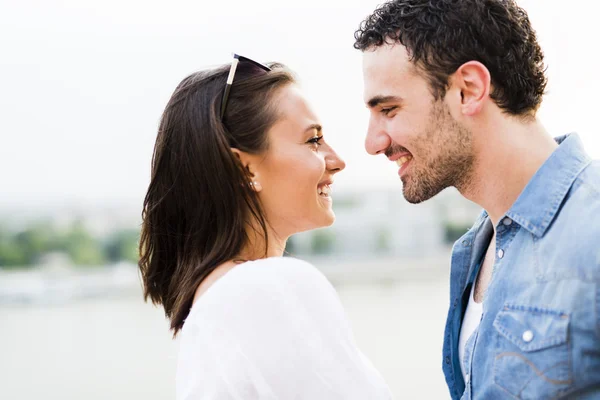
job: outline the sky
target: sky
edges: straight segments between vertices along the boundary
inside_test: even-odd
[[[367,190],[377,187],[400,187],[396,166],[382,157],[367,156],[363,146],[369,116],[362,99],[361,53],[353,48],[353,34],[361,21],[379,4],[380,0],[227,1],[69,0],[0,0],[0,207],[50,207],[63,204],[141,204],[149,181],[151,157],[160,115],[177,84],[190,73],[200,69],[230,62],[232,51],[262,61],[278,61],[286,64],[298,74],[301,84],[322,122],[327,139],[347,163],[346,170],[338,176],[334,190]],[[600,89],[598,44],[597,3],[587,0],[522,0],[518,3],[527,10],[546,56],[550,86],[538,115],[553,136],[577,130],[591,156],[600,159],[600,138],[596,126]]]

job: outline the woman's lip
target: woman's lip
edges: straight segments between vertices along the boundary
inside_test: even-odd
[[[318,194],[318,197],[320,201],[325,202],[329,205],[331,205],[333,202],[333,200],[331,196],[325,196]]]

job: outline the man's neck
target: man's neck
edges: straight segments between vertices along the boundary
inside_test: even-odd
[[[511,118],[502,118],[502,121],[496,121],[483,129],[475,140],[476,157],[472,179],[459,190],[464,197],[478,204],[486,210],[494,227],[502,216],[509,210],[533,176],[558,146],[538,120],[527,123]]]

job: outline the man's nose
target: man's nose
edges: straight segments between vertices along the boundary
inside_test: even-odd
[[[365,148],[368,153],[372,155],[376,155],[385,152],[389,148],[391,144],[391,140],[388,134],[386,133],[381,124],[377,123],[372,116],[370,119],[366,137],[365,140]]]

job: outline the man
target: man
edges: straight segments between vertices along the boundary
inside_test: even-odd
[[[498,399],[503,398],[538,399],[573,398],[600,399],[600,162],[589,160],[576,133],[552,140],[536,117],[546,85],[543,55],[525,11],[509,0],[394,0],[379,7],[355,32],[355,48],[363,51],[364,97],[371,114],[365,146],[371,155],[383,154],[398,165],[404,196],[410,203],[421,203],[453,185],[463,196],[486,209],[471,229],[454,244],[451,263],[450,305],[444,338],[443,369],[452,398]]]

